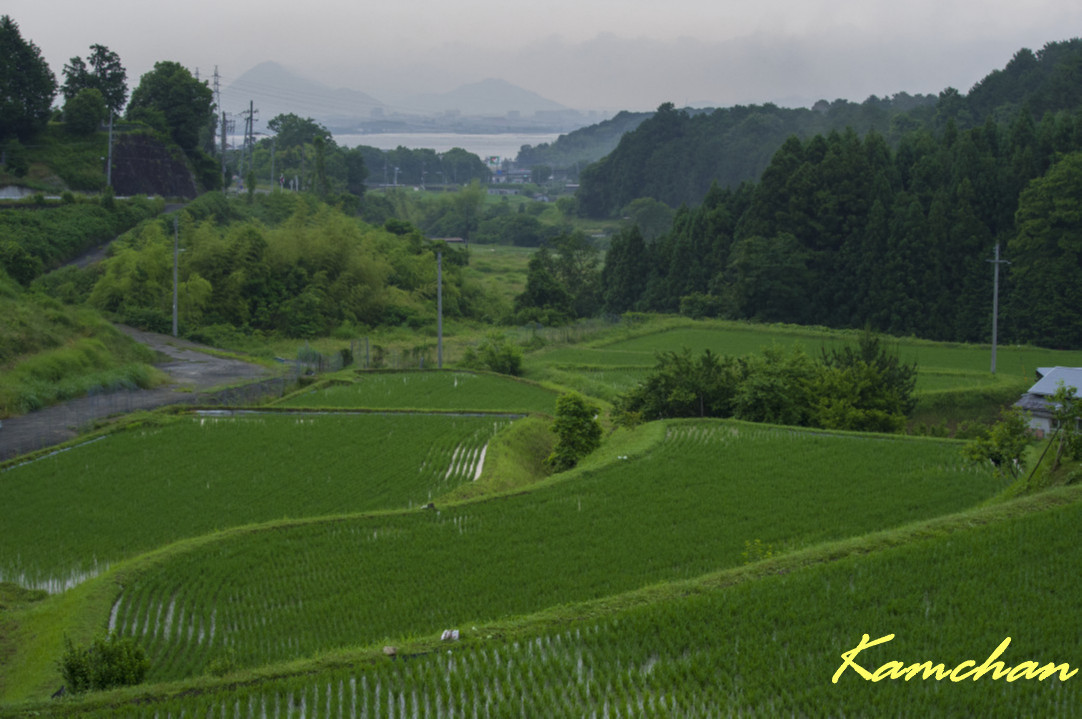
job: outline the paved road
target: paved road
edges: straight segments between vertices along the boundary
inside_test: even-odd
[[[173,383],[156,389],[124,391],[89,396],[69,401],[21,416],[4,420],[0,433],[0,461],[75,438],[79,429],[87,426],[95,420],[139,410],[144,410],[171,404],[188,403],[230,403],[252,401],[281,387],[285,381],[275,377],[264,367],[236,360],[220,358],[201,351],[208,348],[185,340],[120,326],[121,330],[170,358],[156,366],[173,378]],[[236,389],[221,388],[247,385]]]

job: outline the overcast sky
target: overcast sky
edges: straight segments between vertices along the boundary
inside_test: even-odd
[[[206,79],[217,64],[224,86],[261,62],[273,59],[296,73],[334,87],[358,89],[386,102],[415,92],[442,92],[490,77],[501,78],[575,109],[649,110],[668,100],[680,106],[716,106],[768,102],[791,106],[839,98],[861,101],[872,94],[935,93],[950,85],[965,92],[990,70],[1002,67],[1021,46],[1038,50],[1046,43],[1082,35],[1082,2],[1075,0],[668,0],[556,0],[525,2],[482,0],[385,0],[378,2],[190,0],[169,4],[141,0],[6,0],[0,13],[12,16],[25,38],[36,43],[58,77],[72,55],[87,56],[90,44],[100,43],[117,52],[128,71],[130,89],[159,60],[176,60]]]

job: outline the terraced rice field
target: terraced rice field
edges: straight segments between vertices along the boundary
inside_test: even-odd
[[[419,506],[479,475],[487,441],[512,419],[505,416],[448,416],[392,414],[255,414],[231,416],[212,413],[117,433],[0,473],[0,506],[4,507],[4,528],[0,535],[0,580],[57,591],[77,584],[114,562],[180,539],[235,526],[278,519]]]
[[[359,372],[354,382],[348,384],[338,383],[312,389],[292,396],[277,404],[287,407],[406,409],[429,409],[436,410],[534,412],[553,414],[558,393],[535,384],[506,376],[462,371],[393,372]]]
[[[532,715],[536,709],[551,717],[712,717],[721,715],[876,716],[1082,716],[1078,678],[1062,679],[1080,664],[1074,602],[1082,588],[1082,554],[1077,551],[1082,523],[1082,504],[1076,491],[1073,503],[1010,520],[953,522],[949,532],[917,537],[901,545],[820,564],[768,564],[748,581],[724,573],[664,590],[628,595],[621,608],[600,613],[590,606],[575,606],[535,620],[535,627],[504,639],[498,626],[463,627],[462,644],[429,645],[422,653],[391,658],[373,650],[316,673],[178,695],[110,709],[97,714],[146,717],[223,716],[253,719],[264,717],[499,717]],[[1007,636],[1012,640],[1000,658],[1007,669],[1032,660],[1041,666],[1069,664],[1045,679],[995,680],[990,672],[977,681],[951,682],[944,673],[968,659],[980,665]],[[861,653],[856,664],[871,670],[894,659],[908,666],[930,661],[914,678],[866,682],[851,668],[832,681],[842,664],[841,653],[856,647],[862,634],[894,639]]]
[[[990,496],[1002,486],[987,472],[964,464],[954,442],[816,433],[720,421],[671,423],[666,438],[653,450],[570,480],[490,501],[370,517],[361,516],[283,526],[229,536],[155,563],[127,578],[111,613],[110,627],[140,640],[152,657],[154,680],[191,677],[226,650],[244,666],[256,666],[354,644],[364,644],[532,612],[565,602],[593,599],[663,581],[682,580],[746,562],[749,543],[783,552],[959,510]]]
[[[696,355],[707,349],[717,354],[739,356],[756,353],[774,343],[784,347],[798,346],[815,358],[825,349],[839,348],[854,341],[856,336],[837,332],[787,327],[741,326],[734,323],[718,323],[692,327],[683,327],[627,339],[556,348],[538,353],[534,360],[544,365],[575,372],[598,372],[617,375],[614,380],[622,386],[632,381],[631,373],[635,367],[650,368],[656,365],[656,353],[689,348]],[[997,375],[990,375],[990,348],[904,340],[897,341],[902,360],[918,362],[918,392],[982,387],[1006,384],[1027,386],[1033,383],[1036,369],[1045,366],[1082,366],[1082,352],[1011,346],[1000,347],[997,353]]]

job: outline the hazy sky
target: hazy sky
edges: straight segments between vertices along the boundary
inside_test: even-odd
[[[90,44],[101,43],[118,53],[128,72],[130,88],[159,60],[175,60],[208,78],[217,64],[224,86],[262,61],[275,60],[296,73],[333,86],[360,90],[388,103],[415,92],[440,92],[490,77],[499,77],[575,109],[649,110],[666,101],[693,106],[770,102],[786,105],[809,104],[820,98],[862,100],[871,94],[936,93],[950,85],[964,92],[991,69],[1002,67],[1021,46],[1039,50],[1045,43],[1082,35],[1082,1],[1069,0],[667,0],[553,0],[530,3],[486,0],[385,0],[378,2],[189,0],[170,4],[139,0],[6,0],[1,11],[19,24],[23,37],[36,43],[59,78],[64,64],[74,55],[86,56]]]

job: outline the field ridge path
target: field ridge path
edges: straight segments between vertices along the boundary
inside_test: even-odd
[[[215,388],[254,383],[264,380],[280,382],[266,367],[240,360],[225,358],[207,353],[211,348],[186,340],[116,324],[123,333],[169,358],[154,365],[173,379],[169,385],[150,389],[139,389],[91,395],[66,401],[19,416],[5,419],[0,430],[0,461],[73,439],[79,435],[79,428],[94,420],[140,410],[147,410],[171,404],[204,403],[216,400]]]

